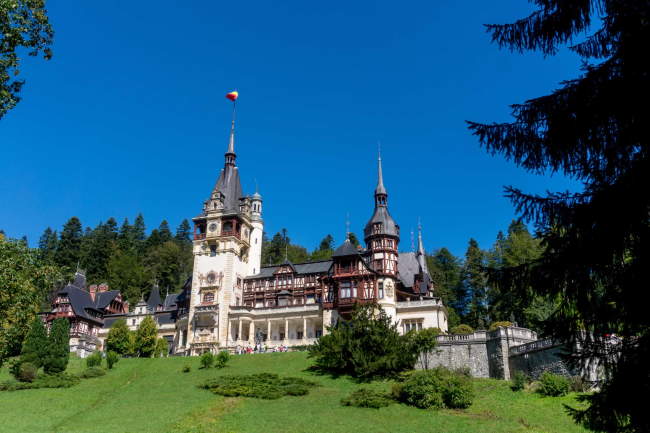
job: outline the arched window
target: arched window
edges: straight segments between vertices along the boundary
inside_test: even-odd
[[[210,303],[214,302],[214,293],[205,293],[203,296],[203,302],[206,303]]]

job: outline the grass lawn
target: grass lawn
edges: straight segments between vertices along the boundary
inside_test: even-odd
[[[583,432],[564,412],[562,403],[575,404],[575,396],[545,398],[526,392],[512,392],[505,381],[478,379],[474,381],[477,397],[471,408],[465,411],[422,410],[399,404],[376,410],[340,406],[340,399],[361,386],[347,378],[334,379],[326,376],[316,376],[303,370],[310,365],[304,352],[236,356],[223,370],[200,370],[198,358],[122,359],[106,376],[84,380],[77,386],[66,389],[42,389],[0,393],[0,432],[197,432],[258,432],[263,433],[334,432],[401,432],[405,433],[432,432],[450,433],[457,432],[505,433],[526,432],[548,433]],[[284,397],[278,400],[266,400],[220,397],[195,386],[206,378],[224,374],[245,374],[267,372],[310,378],[323,386],[311,389],[309,395],[301,397]],[[83,367],[80,359],[73,359],[68,370],[77,373]],[[368,386],[378,389],[390,389],[390,382],[374,382]],[[9,379],[6,365],[0,372],[0,381]],[[191,373],[181,373],[181,367],[186,364],[193,366]]]

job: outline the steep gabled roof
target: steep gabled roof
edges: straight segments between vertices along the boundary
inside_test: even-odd
[[[62,289],[58,291],[58,295],[64,295],[68,297],[74,313],[81,318],[101,324],[102,322],[101,318],[94,317],[89,314],[88,310],[94,310],[101,313],[96,307],[89,292],[75,286],[69,284]]]
[[[346,238],[343,244],[342,244],[333,252],[332,257],[338,257],[351,256],[358,255],[359,253],[356,247],[350,242],[349,238]]]
[[[162,302],[158,286],[156,284],[152,289],[149,295],[147,302],[147,309],[154,311],[157,310],[158,306],[163,306],[163,302]]]
[[[109,291],[96,293],[95,298],[95,307],[100,310],[105,308],[121,293],[117,290],[113,290]]]

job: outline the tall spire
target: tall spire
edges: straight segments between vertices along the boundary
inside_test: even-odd
[[[236,92],[232,92],[227,95],[228,99],[232,100],[233,104],[233,112],[232,117],[231,128],[227,152],[225,154],[225,165],[235,165],[236,154],[234,149],[235,133],[236,107],[236,102],[237,96]],[[234,97],[228,96],[234,94]]]
[[[383,183],[383,176],[382,167],[381,152],[379,148],[378,155],[378,177],[377,186],[375,190],[375,195],[387,195],[387,193]]]

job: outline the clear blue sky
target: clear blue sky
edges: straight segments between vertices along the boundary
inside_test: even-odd
[[[137,1],[93,2],[70,0],[47,2],[55,32],[54,58],[49,62],[29,58],[21,72],[27,81],[20,105],[0,121],[0,150],[3,172],[0,178],[0,227],[11,237],[27,236],[33,246],[47,225],[58,230],[74,214],[90,227],[114,215],[119,221],[143,212],[149,230],[166,218],[174,229],[182,219],[198,215],[222,167],[232,108],[223,95],[236,87],[240,92],[236,149],[245,192],[253,193],[256,178],[264,198],[266,231],[271,235],[286,226],[292,241],[313,249],[327,232],[342,242],[348,212],[352,231],[359,234],[372,212],[376,170],[377,141],[381,141],[390,211],[402,229],[402,250],[410,250],[410,231],[421,217],[427,251],[444,246],[461,256],[471,236],[487,249],[515,215],[511,203],[503,197],[503,185],[511,184],[532,192],[573,188],[577,185],[559,176],[550,178],[530,175],[499,157],[489,157],[467,130],[464,121],[508,121],[510,105],[545,93],[578,74],[579,58],[566,52],[547,60],[536,54],[518,55],[492,45],[482,24],[514,21],[532,10],[526,0],[478,1],[285,2]]]

